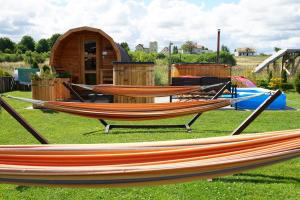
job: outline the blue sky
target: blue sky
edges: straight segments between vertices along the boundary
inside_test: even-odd
[[[23,35],[32,35],[36,40],[49,37],[55,33],[63,33],[70,29],[81,26],[90,26],[102,29],[117,42],[127,41],[132,49],[140,42],[147,47],[150,41],[158,41],[159,48],[163,48],[170,41],[179,46],[187,40],[192,40],[215,51],[217,29],[221,28],[221,43],[228,46],[232,51],[239,47],[250,47],[255,48],[260,52],[272,52],[275,46],[283,48],[300,48],[300,0],[209,0],[205,1],[191,0],[97,0],[84,1],[80,0],[0,0],[0,37],[9,37],[18,42]]]

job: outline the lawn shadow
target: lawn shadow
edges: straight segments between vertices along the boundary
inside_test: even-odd
[[[256,174],[244,173],[240,174],[236,174],[232,176],[241,176],[246,178],[219,178],[215,179],[215,180],[223,182],[232,183],[236,182],[245,183],[259,183],[263,184],[282,183],[289,183],[293,182],[300,183],[300,179],[292,177],[278,176],[267,175],[261,174]]]
[[[107,134],[131,134],[135,133],[140,134],[138,133],[142,134],[146,133],[153,134],[164,133],[168,133],[172,132],[177,131],[177,132],[181,130],[182,132],[187,133],[186,130],[182,129],[151,129],[147,129],[146,127],[143,129],[139,129],[141,128],[135,129],[130,129],[124,128],[113,129],[108,132],[110,133],[104,133]]]
[[[96,135],[96,133],[98,133],[103,134],[101,133],[105,131],[99,130],[93,130],[95,131],[85,132],[87,133],[82,133],[82,135]]]
[[[55,114],[59,112],[49,109],[40,109],[40,111],[42,111],[44,113],[51,114]]]
[[[15,188],[15,189],[20,192],[23,192],[29,189],[31,187],[27,186],[24,186],[20,185]]]

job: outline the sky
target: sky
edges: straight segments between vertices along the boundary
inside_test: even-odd
[[[133,48],[140,43],[147,47],[150,41],[158,41],[159,49],[167,46],[170,41],[179,46],[187,40],[191,40],[210,49],[215,50],[216,46],[217,29],[221,29],[221,44],[228,46],[232,52],[237,47],[249,47],[256,48],[258,52],[271,53],[274,47],[287,48],[300,48],[300,0],[91,0],[87,1],[79,0],[0,0],[0,37],[9,37],[18,43],[22,36],[27,34],[33,36],[35,40],[49,37],[55,33],[63,33],[72,28],[83,26],[90,26],[99,28],[111,36],[117,42],[128,42],[130,47]]]

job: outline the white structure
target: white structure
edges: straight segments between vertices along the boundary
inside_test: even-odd
[[[246,48],[238,48],[234,50],[234,55],[237,56],[255,56],[256,52],[256,49],[254,48],[244,47]]]

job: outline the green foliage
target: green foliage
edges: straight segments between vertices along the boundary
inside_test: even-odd
[[[123,42],[119,45],[128,53],[130,50],[129,46],[127,42]]]
[[[274,51],[277,52],[281,50],[282,49],[278,47],[274,47]]]
[[[52,35],[48,40],[49,49],[51,49],[55,43],[57,39],[62,35],[58,33],[56,33]]]
[[[256,83],[257,87],[260,87],[268,89],[268,87],[269,81],[263,80],[256,80]]]
[[[287,83],[287,81],[288,79],[286,70],[283,70],[281,74],[282,82],[283,83]]]
[[[18,54],[12,54],[0,53],[0,62],[15,62],[22,61],[23,59],[22,55]]]
[[[8,76],[11,77],[11,74],[1,69],[0,70],[0,77],[4,77]]]
[[[269,83],[273,77],[273,75],[272,71],[269,71],[268,73],[267,82]]]
[[[55,72],[54,74],[50,66],[46,65],[45,65],[41,68],[39,76],[38,74],[33,74],[31,77],[32,80],[45,80],[54,79],[56,76]]]
[[[221,47],[221,51],[228,52],[229,54],[230,50],[227,46],[223,45]]]
[[[35,65],[40,63],[44,63],[46,59],[48,56],[48,54],[46,53],[40,53],[28,51],[26,51],[26,52],[23,57],[24,57],[24,61],[28,64],[31,65]]]
[[[192,53],[192,52],[196,47],[196,43],[195,43],[192,41],[186,41],[181,47],[182,50],[183,48],[183,51],[188,53]]]
[[[278,89],[282,87],[282,78],[272,78],[268,84],[268,88],[273,89]]]
[[[196,62],[203,63],[215,63],[216,59],[216,53],[214,52],[207,52],[209,53],[193,54],[176,54],[171,56],[172,60],[172,63],[187,62],[192,63]],[[236,61],[233,55],[227,52],[220,51],[220,63],[225,64],[231,65],[232,66],[236,65]]]
[[[7,53],[13,53],[15,49],[15,45],[16,45],[10,38],[6,37],[1,37],[0,40],[0,52]]]
[[[300,70],[299,70],[295,78],[295,82],[294,85],[295,83],[295,88],[298,93],[300,94]]]
[[[24,35],[18,45],[20,45],[21,49],[22,49],[22,53],[24,53],[26,51],[34,51],[35,49],[35,42],[33,38],[31,36],[25,35],[25,37]]]
[[[157,57],[157,53],[147,53],[140,51],[135,51],[137,52],[130,51],[129,53],[128,51],[130,58],[131,56],[131,60],[135,62],[155,62]]]
[[[294,85],[291,83],[282,83],[281,85],[281,89],[284,91],[290,90],[294,89]]]
[[[173,46],[173,50],[172,53],[174,54],[178,54],[178,47],[177,46]]]
[[[36,52],[41,53],[50,51],[49,50],[49,45],[47,40],[45,39],[40,39],[37,43],[35,48]]]
[[[158,53],[157,55],[157,59],[162,59],[166,58],[166,55],[162,53]]]

